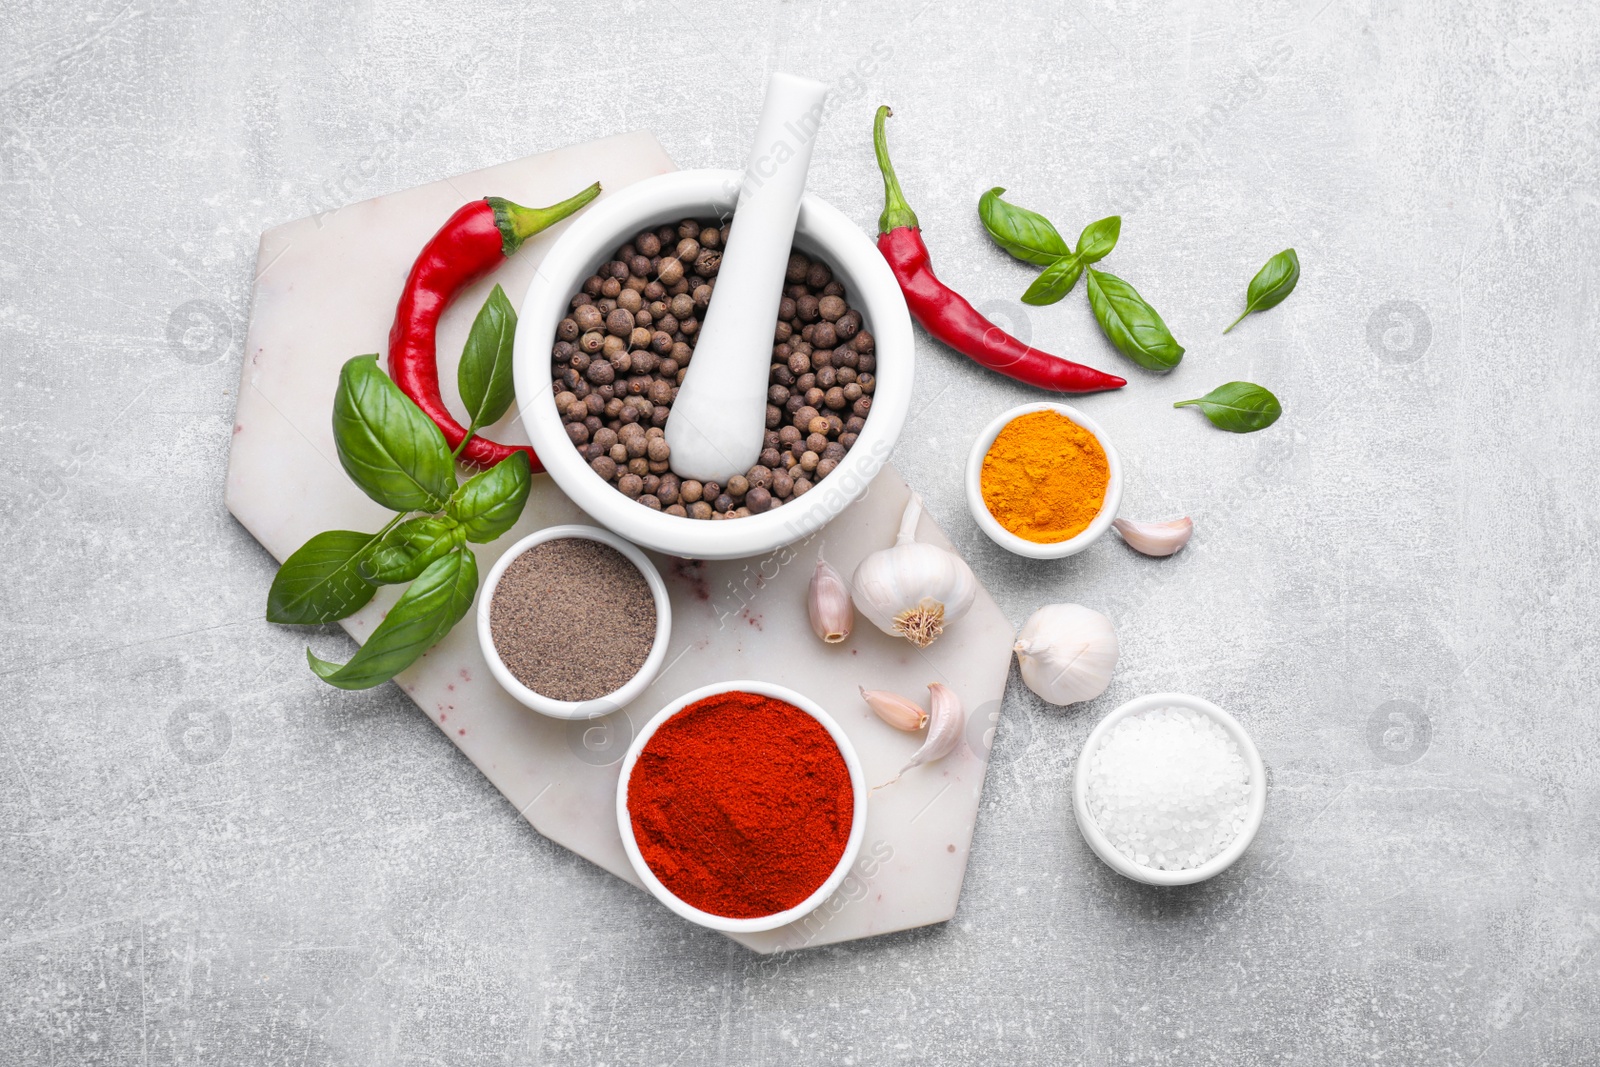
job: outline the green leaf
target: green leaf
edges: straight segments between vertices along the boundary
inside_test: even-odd
[[[1142,367],[1161,372],[1170,370],[1179,363],[1185,350],[1173,337],[1159,315],[1129,283],[1113,275],[1089,268],[1087,283],[1091,308],[1102,330],[1117,349]]]
[[[472,428],[488,426],[503,416],[513,402],[512,361],[513,339],[517,322],[515,311],[500,285],[496,284],[475,319],[468,336],[458,370],[458,384]]]
[[[1215,426],[1234,433],[1248,433],[1263,429],[1273,424],[1282,413],[1281,404],[1272,393],[1261,386],[1246,382],[1228,382],[1200,398],[1175,403],[1173,407],[1198,406]]]
[[[454,520],[447,517],[426,516],[410,519],[393,528],[374,549],[360,568],[367,580],[377,584],[398,584],[413,581],[433,562],[462,545],[465,540],[465,530]]]
[[[470,550],[461,547],[431,564],[407,589],[353,657],[343,665],[322,660],[307,649],[308,664],[316,674],[331,685],[347,690],[366,689],[379,685],[415,662],[426,650],[442,639],[467,612],[476,593],[478,576],[475,558]]]
[[[361,576],[362,563],[369,549],[383,535],[337,530],[317,534],[298,549],[280,566],[269,591],[266,613],[266,621],[287,624],[321,624],[348,617],[370,601],[375,592],[375,587]]]
[[[982,195],[979,202],[979,214],[983,225],[993,240],[1014,257],[1041,266],[1049,266],[1072,251],[1051,223],[1041,215],[1001,200],[1004,187],[995,187]]]
[[[351,479],[373,500],[397,512],[440,510],[456,487],[454,464],[444,438],[438,427],[378,368],[376,354],[352,358],[343,366],[334,404],[333,429],[340,462]]]
[[[1245,311],[1224,330],[1224,335],[1251,313],[1271,308],[1282,302],[1296,287],[1300,274],[1300,267],[1297,255],[1292,247],[1272,256],[1250,282],[1247,292],[1247,305]]]
[[[489,543],[509,530],[521,515],[531,487],[531,469],[527,455],[519,451],[488,470],[477,474],[461,485],[446,506],[446,514],[462,526],[467,540],[477,543]]]
[[[1090,224],[1081,233],[1077,243],[1077,255],[1086,264],[1100,261],[1114,249],[1120,234],[1120,216],[1111,216]]]
[[[1084,269],[1083,261],[1075,253],[1056,260],[1038,276],[1021,297],[1023,303],[1038,306],[1052,304],[1063,298],[1073,287]]]

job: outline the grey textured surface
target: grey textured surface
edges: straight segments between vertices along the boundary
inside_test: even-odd
[[[1582,5],[1348,3],[1177,5],[822,4],[559,7],[402,1],[383,6],[48,3],[8,3],[0,91],[0,490],[7,606],[0,678],[0,1059],[9,1064],[348,1064],[916,1062],[1581,1064],[1600,1060],[1594,620],[1596,210],[1597,20]],[[1110,538],[1075,559],[1043,566],[1004,556],[964,516],[959,473],[969,439],[994,412],[1031,396],[921,339],[917,415],[895,457],[1017,623],[1042,601],[1076,600],[1114,613],[1125,645],[1115,685],[1094,705],[1053,710],[1013,683],[958,918],[939,928],[770,960],[678,923],[639,893],[540,839],[398,691],[332,692],[304,670],[304,637],[259,620],[272,562],[222,510],[221,489],[256,241],[263,227],[342,203],[623,128],[651,128],[683,166],[739,164],[766,71],[828,77],[847,100],[817,144],[812,187],[870,228],[882,203],[866,139],[871,106],[891,101],[894,156],[943,274],[1042,346],[1117,369],[1081,298],[1025,313],[1016,300],[1031,274],[988,244],[974,217],[977,194],[998,183],[1069,230],[1120,209],[1126,222],[1108,267],[1139,285],[1190,350],[1180,370],[1084,403],[1118,440],[1131,472],[1125,514],[1195,516],[1199,534],[1179,558],[1145,561]],[[1267,823],[1246,860],[1214,883],[1175,892],[1132,886],[1095,861],[1071,825],[1067,781],[1081,739],[1104,710],[1158,688],[1194,691],[1233,709],[1253,731],[1273,774]],[[1271,431],[1236,438],[1169,404],[1238,377],[1273,387],[1288,411]],[[1306,269],[1289,302],[1221,338],[1260,262],[1293,243]]]

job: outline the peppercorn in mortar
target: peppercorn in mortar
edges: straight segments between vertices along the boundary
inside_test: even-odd
[[[680,479],[672,473],[664,428],[692,355],[701,320],[713,294],[728,227],[688,220],[639,234],[585,282],[558,327],[553,352],[556,402],[571,442],[598,475],[644,506],[693,519],[728,519],[763,513],[804,494],[835,469],[856,441],[871,410],[876,362],[873,338],[827,265],[792,250],[774,334],[764,445],[758,464],[724,484]]]

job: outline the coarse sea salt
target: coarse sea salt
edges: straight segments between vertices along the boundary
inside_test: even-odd
[[[1086,806],[1103,834],[1120,853],[1142,866],[1173,871],[1197,868],[1223,851],[1243,831],[1249,808],[1250,770],[1232,737],[1209,714],[1184,708],[1162,707],[1123,717],[1112,726],[1091,754],[1086,786]]]

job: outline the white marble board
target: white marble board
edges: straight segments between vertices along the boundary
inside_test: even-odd
[[[666,665],[650,688],[623,711],[597,722],[569,723],[544,718],[510,699],[492,682],[469,619],[395,681],[540,833],[635,885],[616,827],[614,798],[620,758],[635,730],[658,708],[689,689],[722,680],[754,676],[789,686],[814,698],[834,715],[859,751],[869,783],[887,782],[922,739],[887,728],[859,700],[858,684],[926,698],[925,684],[936,679],[954,687],[973,716],[967,745],[872,795],[862,856],[839,892],[806,921],[736,939],[761,953],[819,945],[942,922],[956,910],[987,761],[987,744],[1007,677],[1013,629],[988,594],[981,590],[971,612],[925,653],[879,633],[861,618],[848,642],[828,647],[811,636],[803,596],[820,548],[846,576],[866,553],[891,543],[909,489],[889,466],[863,497],[816,537],[765,557],[711,564],[656,557],[671,593],[675,624]],[[401,284],[418,249],[452,211],[476,196],[500,195],[528,205],[551,204],[597,179],[610,191],[676,167],[651,135],[638,131],[498,165],[279,226],[262,235],[226,491],[228,509],[279,560],[325,528],[377,529],[388,516],[349,482],[336,460],[329,416],[339,368],[353,354],[383,352]],[[558,228],[530,241],[498,271],[463,294],[442,322],[439,350],[447,400],[458,410],[454,366],[474,312],[497,281],[517,306]],[[518,526],[495,544],[475,547],[483,573],[506,546],[539,527],[588,519],[544,475],[539,476]],[[388,587],[343,627],[361,642],[399,594]],[[526,443],[514,409],[489,437]],[[920,537],[949,545],[925,515]],[[680,922],[662,907],[660,922]]]

